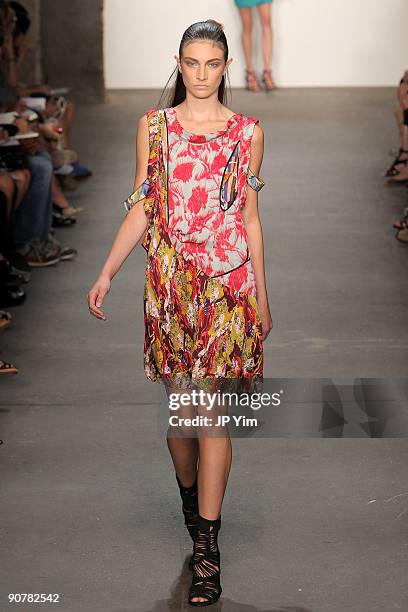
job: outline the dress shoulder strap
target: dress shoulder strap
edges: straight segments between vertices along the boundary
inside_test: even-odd
[[[144,198],[148,198],[151,188],[159,173],[159,165],[160,143],[163,131],[163,127],[165,118],[163,109],[150,109],[145,113],[147,118],[149,139],[149,157],[148,162],[147,177],[123,203],[126,211],[130,211],[137,202]]]
[[[242,166],[245,176],[246,183],[255,191],[260,191],[265,185],[265,181],[254,173],[251,168],[251,144],[255,128],[256,125],[260,123],[258,117],[246,116],[244,120],[244,124],[242,132],[243,145]]]

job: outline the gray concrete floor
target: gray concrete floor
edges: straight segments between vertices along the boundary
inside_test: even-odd
[[[124,214],[121,202],[130,193],[134,171],[134,135],[138,117],[158,99],[157,92],[112,93],[109,104],[79,108],[72,141],[83,163],[90,164],[95,174],[70,200],[85,207],[75,228],[57,230],[57,237],[80,250],[77,260],[33,272],[26,305],[13,309],[14,323],[1,337],[1,356],[20,367],[19,375],[1,381],[2,501],[1,609],[44,609],[41,605],[8,606],[8,593],[61,593],[58,610],[104,612],[184,610],[191,576],[185,564],[191,548],[181,517],[178,491],[167,446],[158,426],[162,387],[145,379],[142,367],[143,333],[142,304],[144,252],[139,244],[118,274],[106,302],[107,323],[89,316],[85,297],[97,275]],[[407,248],[395,241],[391,221],[402,213],[408,194],[407,189],[385,187],[381,173],[391,160],[387,152],[398,145],[394,118],[395,94],[393,89],[295,89],[255,95],[236,90],[229,108],[260,118],[267,139],[262,174],[268,185],[260,194],[269,294],[275,326],[265,344],[265,377],[308,378],[407,377]],[[408,609],[407,470],[408,449],[405,439],[233,439],[233,465],[224,503],[220,545],[222,560],[223,604],[212,608],[226,611],[365,612]]]

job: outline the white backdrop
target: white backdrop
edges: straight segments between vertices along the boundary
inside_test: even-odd
[[[272,7],[274,38],[273,66],[276,80],[279,85],[289,87],[344,86],[381,86],[396,85],[403,71],[408,68],[408,0],[274,0]],[[178,47],[183,31],[192,23],[209,18],[223,22],[233,62],[230,68],[231,86],[244,86],[244,65],[240,39],[240,19],[233,0],[105,0],[104,13],[104,54],[106,88],[163,88],[175,65],[174,54],[178,54]],[[258,71],[262,70],[258,16],[254,11],[255,58]]]

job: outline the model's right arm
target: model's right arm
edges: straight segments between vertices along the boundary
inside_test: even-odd
[[[105,296],[110,290],[111,281],[119,270],[123,263],[138,243],[146,230],[147,220],[143,205],[143,200],[140,200],[128,211],[117,233],[110,251],[96,282],[88,294],[88,306],[91,314],[102,321],[107,319],[101,308]],[[147,116],[143,115],[139,120],[136,137],[136,168],[133,191],[147,178],[149,153],[149,140]]]

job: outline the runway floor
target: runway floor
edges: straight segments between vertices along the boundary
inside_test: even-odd
[[[60,593],[60,611],[115,612],[153,612],[191,609],[186,602],[191,577],[186,563],[191,547],[181,514],[179,495],[169,454],[160,427],[160,386],[147,380],[142,369],[144,250],[139,244],[114,280],[105,304],[107,323],[90,317],[85,298],[98,273],[125,212],[122,203],[132,190],[134,171],[134,135],[139,116],[157,103],[157,91],[111,93],[106,104],[78,106],[72,142],[82,161],[93,169],[95,175],[68,198],[84,209],[75,227],[56,230],[57,238],[80,251],[76,260],[33,271],[26,304],[13,310],[13,325],[1,335],[1,358],[13,362],[21,372],[1,381],[2,533],[0,609],[21,609],[8,603],[8,593]],[[407,378],[408,248],[396,241],[391,225],[407,203],[407,189],[386,187],[381,173],[392,161],[388,151],[398,147],[393,88],[357,89],[291,89],[255,95],[235,89],[229,108],[259,118],[265,133],[265,154],[261,174],[267,185],[260,193],[268,287],[274,327],[265,344],[265,377],[290,380],[315,379],[351,384],[364,377],[390,379]],[[220,539],[224,612],[384,612],[408,609],[407,471],[408,449],[405,438],[370,439],[362,437],[324,438],[294,436],[233,440],[233,464],[223,507]]]

